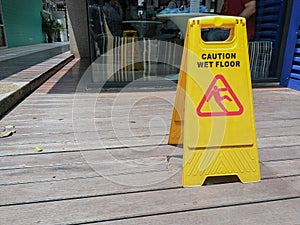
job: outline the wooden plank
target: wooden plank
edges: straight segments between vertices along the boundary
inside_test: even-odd
[[[25,166],[30,166],[43,165],[64,163],[68,163],[76,161],[82,161],[84,156],[85,152],[90,152],[88,154],[94,154],[96,158],[98,151],[107,152],[115,157],[120,158],[142,158],[158,156],[171,156],[182,157],[183,151],[181,147],[177,147],[168,145],[164,145],[158,146],[151,145],[149,146],[132,146],[127,148],[115,149],[84,149],[80,151],[72,149],[61,149],[61,151],[45,151],[41,153],[35,153],[32,148],[31,151],[16,152],[10,155],[0,157],[0,161],[1,165],[0,169],[12,167]],[[267,148],[259,149],[259,158],[261,162],[278,161],[296,159],[300,159],[300,152],[298,146],[290,146],[292,147]],[[28,153],[26,154],[20,154],[22,153]]]
[[[298,135],[300,131],[300,123],[299,124],[298,126],[297,121],[294,121],[294,126],[288,126],[283,123],[282,123],[280,127],[271,127],[267,126],[263,128],[257,128],[257,136],[260,138],[275,136],[289,136]],[[300,122],[300,120],[298,121]]]
[[[93,141],[98,139],[117,140],[127,138],[155,138],[159,137],[165,139],[164,137],[168,135],[168,129],[162,125],[153,123],[151,125],[143,127],[135,127],[139,125],[134,125],[134,127],[123,127],[121,128],[116,125],[111,125],[109,130],[109,128],[100,131],[100,126],[97,131],[94,127],[85,127],[81,128],[75,127],[77,133],[72,132],[72,127],[69,127],[66,131],[59,133],[54,132],[50,133],[35,132],[31,133],[30,132],[21,134],[17,133],[9,138],[3,139],[2,144],[3,146],[8,145],[16,145],[16,141],[20,145],[31,143],[35,143],[58,142],[74,142],[74,138],[80,138],[81,135],[87,137],[86,141]],[[61,127],[64,129],[65,124],[54,123],[57,127]],[[18,132],[18,127],[16,126]]]
[[[128,148],[131,147],[136,148],[145,146],[149,148],[153,148],[153,146],[165,145],[167,142],[167,136],[148,136],[150,135],[137,137],[132,136],[133,141],[127,137],[106,139],[102,140],[96,133],[92,137],[87,134],[80,134],[79,136],[68,139],[60,139],[56,140],[53,134],[53,139],[49,140],[45,140],[39,139],[26,141],[19,145],[15,145],[11,143],[1,146],[0,151],[0,156],[15,154],[27,154],[34,153],[35,146],[38,146],[44,149],[44,152],[51,153],[49,152],[66,151],[72,151],[96,149]],[[89,133],[90,134],[94,133]]]
[[[300,164],[299,166],[300,159],[291,160],[293,159],[290,160],[276,161],[262,162],[260,166],[261,166],[261,176],[265,179],[290,177],[295,176],[300,176]]]
[[[145,132],[151,134],[150,129],[156,129],[158,133],[168,135],[169,126],[168,121],[165,117],[161,117],[147,118],[149,117],[130,119],[132,120],[123,119],[123,121],[120,119],[115,119],[115,121],[95,122],[91,120],[69,122],[64,119],[59,117],[55,120],[49,120],[41,122],[37,121],[34,119],[28,120],[26,123],[20,124],[16,120],[14,124],[11,120],[5,124],[13,124],[17,127],[17,132],[14,137],[7,139],[1,139],[5,142],[13,139],[31,134],[39,134],[44,136],[43,139],[50,134],[45,133],[45,130],[50,133],[54,132],[67,133],[65,132],[71,133],[88,132],[97,131],[103,133],[100,135],[108,135],[102,137],[109,137],[117,128],[120,133],[124,132],[128,134],[128,131],[139,132]],[[258,138],[266,138],[280,136],[297,136],[299,129],[299,127],[295,125],[295,126],[272,127],[261,128],[257,128],[257,134]],[[88,122],[89,124],[93,124],[93,128],[87,125],[81,127],[77,124],[84,124],[84,122]],[[74,131],[74,127],[76,128]]]
[[[160,179],[163,174],[162,172],[153,172],[148,174],[154,177],[160,176],[159,179],[145,183],[139,182],[139,185],[134,185],[134,181],[133,178],[137,178],[137,176],[130,177],[125,175],[121,175],[117,178],[109,179],[109,177],[94,176],[76,177],[61,179],[54,179],[42,180],[21,184],[1,185],[1,191],[0,208],[4,206],[32,203],[67,200],[74,200],[84,198],[100,197],[110,195],[119,195],[129,193],[153,191],[157,191],[169,189],[181,188],[181,175],[173,176],[165,174],[166,179]],[[139,175],[139,179],[143,178],[143,174]]]
[[[291,159],[299,159],[300,157],[300,155],[299,146],[295,145],[297,146],[285,146],[266,148],[260,148],[259,151],[259,158],[261,162],[273,161],[277,161]]]
[[[107,151],[77,152],[73,152],[62,154],[33,154],[25,156],[8,156],[0,158],[3,165],[0,169],[1,173],[0,184],[3,185],[13,185],[11,184],[51,181],[66,179],[72,179],[78,177],[88,177],[95,176],[114,177],[121,175],[127,178],[119,178],[122,180],[131,179],[130,176],[134,177],[136,173],[140,178],[140,173],[145,172],[149,174],[159,172],[168,178],[176,173],[181,167],[181,159],[177,158],[175,168],[175,160],[172,168],[168,167],[171,165],[166,161],[166,154],[174,154],[174,148],[145,148],[144,149],[140,148],[138,150],[133,148],[116,151]],[[148,175],[150,180],[161,180],[161,176]],[[10,162],[14,160],[14,164]],[[9,161],[8,164],[4,162]]]
[[[101,223],[101,224],[118,225],[123,225],[140,224],[147,225],[158,224],[162,225],[185,224],[203,224],[207,225],[224,224],[238,225],[243,224],[270,224],[274,225],[289,224],[299,224],[300,218],[299,213],[300,207],[294,207],[300,205],[300,199],[291,199],[293,200],[276,201],[239,205],[234,205],[226,207],[216,208],[210,208],[195,210],[179,211],[175,213],[170,213],[137,217],[126,218],[122,218]]]
[[[7,185],[20,184],[24,183],[48,181],[49,182],[56,179],[64,179],[83,176],[84,177],[98,176],[98,174],[89,167],[91,166],[81,163],[75,163],[71,164],[52,165],[41,167],[43,168],[34,167],[30,169],[28,168],[12,170],[2,170],[1,172],[0,185]]]
[[[6,139],[2,139],[2,144],[0,147],[1,153],[5,154],[7,149],[11,148],[15,150],[20,148],[26,150],[23,152],[28,152],[36,146],[34,145],[43,145],[47,149],[49,145],[58,146],[53,148],[56,152],[57,148],[66,149],[78,149],[74,142],[73,126],[65,121],[63,123],[58,119],[56,124],[52,119],[47,124],[47,130],[49,134],[40,133],[45,131],[45,124],[33,123],[31,121],[25,122],[29,125],[25,127],[20,127],[20,132],[17,125],[17,133],[12,137]],[[265,129],[264,132],[258,128],[258,134],[259,148],[269,148],[281,146],[282,142],[274,141],[277,137],[276,135],[280,135],[279,139],[284,140],[284,146],[296,146],[299,140],[298,135],[292,135],[298,133],[298,126],[290,127],[283,124],[283,129]],[[131,133],[126,130],[118,129],[117,136],[112,136],[116,134],[113,129],[109,129],[109,125],[106,129],[102,126],[98,127],[103,132],[99,134],[101,138],[108,138],[110,143],[107,147],[123,147],[115,140],[113,145],[113,138],[122,138],[133,137],[131,136],[126,136]],[[130,128],[133,135],[140,134],[140,136],[135,136],[141,138],[145,135],[149,135],[149,131],[146,127],[142,128],[137,126]],[[167,138],[168,127],[164,128],[166,133],[155,133],[155,140],[159,136],[163,134],[163,136],[158,138],[163,140]],[[92,146],[88,143],[89,148],[103,147],[102,142],[101,145],[97,144]],[[83,132],[90,130],[90,126],[85,128],[82,128]],[[10,145],[15,146],[16,142],[24,146],[16,146],[15,149]],[[87,141],[92,134],[86,133]],[[293,121],[290,121],[289,125],[291,126]],[[132,145],[138,145],[138,143],[132,143]],[[28,140],[29,135],[33,136]],[[82,134],[76,134],[76,136],[80,136]],[[58,126],[62,123],[64,126]],[[41,119],[43,123],[46,121]],[[280,126],[280,122],[276,125]],[[158,123],[157,127],[161,127]],[[32,125],[33,129],[29,129]],[[27,128],[28,133],[25,132]],[[61,133],[54,133],[56,132],[63,132]],[[33,134],[29,132],[34,132]],[[265,133],[263,136],[262,133]]]
[[[8,165],[0,169],[2,176],[2,180],[0,184],[4,194],[0,199],[0,205],[35,201],[48,201],[52,199],[80,198],[93,195],[98,196],[114,194],[122,192],[142,191],[148,191],[152,189],[171,188],[176,188],[181,187],[181,169],[182,159],[178,152],[169,149],[168,156],[162,147],[159,151],[161,155],[157,157],[157,152],[137,152],[133,150],[122,150],[116,152],[112,152],[114,159],[110,158],[105,155],[100,155],[93,151],[90,156],[81,155],[78,153],[57,154],[54,158],[53,154],[48,155],[26,156],[14,157],[16,164],[25,163],[27,164],[13,167]],[[288,160],[265,162],[261,163],[261,175],[263,180],[299,176],[299,166],[300,159],[296,160]],[[35,192],[44,189],[48,192]],[[21,193],[31,193],[26,196]],[[85,161],[88,157],[93,158]],[[8,156],[7,160],[11,161]]]
[[[295,199],[299,198],[299,192],[295,191],[292,187],[286,186],[286,182],[277,179],[273,180],[263,181],[259,183],[253,183],[245,185],[241,184],[237,185],[235,183],[194,188],[181,188],[177,189],[116,195],[89,198],[85,198],[73,200],[23,205],[18,205],[6,207],[0,207],[0,213],[3,223],[8,224],[14,224],[16,218],[24,224],[41,223],[59,224],[68,223],[78,224],[80,222],[113,220],[122,218],[146,216],[197,210],[212,208],[219,208],[228,207],[234,205],[242,205],[269,202],[272,201],[281,201],[285,199]]]
[[[275,116],[273,115],[261,115],[262,119],[260,120],[259,121],[256,117],[256,122],[257,128],[263,128],[282,127],[286,126],[290,127],[291,126],[295,126],[295,124],[299,125],[299,116],[292,117],[294,116],[290,114],[288,114],[287,112],[283,114],[280,114],[281,117],[285,117],[283,118],[275,118]],[[281,127],[280,125],[281,122]]]
[[[120,148],[134,146],[151,146],[166,145],[168,136],[167,133],[154,133],[152,136],[147,129],[143,131],[137,129],[129,132],[117,130],[117,133],[113,132],[106,132],[99,134],[98,132],[66,133],[67,134],[55,133],[47,134],[39,133],[28,135],[13,135],[13,136],[3,140],[0,147],[0,155],[27,153],[32,153],[36,146],[42,147],[46,152],[76,150],[108,148]],[[259,149],[266,149],[275,148],[277,149],[283,146],[287,148],[300,145],[300,140],[299,135],[291,135],[287,136],[281,135],[283,136],[277,136],[257,137]],[[16,145],[17,141],[20,144]]]
[[[113,149],[91,150],[85,149],[90,153],[86,152],[86,153],[78,151],[62,152],[47,153],[43,152],[39,153],[33,153],[25,155],[12,155],[8,156],[0,157],[0,170],[9,169],[19,168],[34,167],[40,167],[44,165],[51,165],[67,163],[78,162],[86,162],[86,159],[83,157],[87,154],[90,154],[91,156],[96,158],[100,154],[110,154],[117,159],[132,159],[147,158],[156,157],[171,156],[182,157],[182,148],[180,148],[168,145],[162,146],[153,146],[143,147],[143,146],[136,148]]]
[[[158,162],[162,162],[165,163],[165,157],[170,157],[169,162],[172,163],[180,168],[182,156],[182,148],[165,145],[161,146],[144,146],[120,149],[111,149],[93,150],[77,151],[49,153],[45,152],[41,153],[33,153],[25,155],[13,155],[0,157],[0,161],[1,165],[0,170],[4,171],[33,169],[37,168],[62,166],[67,165],[83,165],[89,163],[105,163],[105,161],[118,164],[124,161],[124,163],[128,163],[132,160],[142,160],[146,161],[147,160],[151,161],[153,158],[157,158]],[[276,165],[275,168],[279,168],[284,167],[291,169],[297,169],[297,163],[300,160],[299,153],[297,146],[282,150],[281,148],[265,150],[265,154],[260,152],[260,162],[267,166]],[[143,164],[144,166],[151,165],[151,164]],[[296,162],[296,166],[292,164]],[[269,157],[270,154],[274,157]],[[180,161],[176,160],[180,159]]]
[[[281,136],[276,136],[259,138],[257,139],[258,141],[258,147],[261,148],[283,147],[286,146],[299,146],[300,144],[300,133],[299,135]]]
[[[293,176],[286,178],[281,178],[285,181],[286,181],[288,186],[292,187],[300,193],[300,179],[298,179],[299,176]]]

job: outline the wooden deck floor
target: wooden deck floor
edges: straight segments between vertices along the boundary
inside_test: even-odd
[[[54,76],[1,120],[1,125],[14,124],[18,132],[7,138],[0,139],[0,224],[85,224],[92,223],[115,224],[273,224],[300,224],[300,92],[282,88],[254,89],[255,111],[262,182],[246,184],[235,182],[188,188],[181,188],[181,172],[182,148],[167,145],[167,140],[175,91],[108,93],[93,93],[75,92],[75,85],[82,72],[78,61],[74,60]],[[34,151],[37,146],[43,148],[42,152]]]

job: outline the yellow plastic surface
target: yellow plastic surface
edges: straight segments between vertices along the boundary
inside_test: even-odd
[[[172,116],[172,120],[171,122],[169,135],[168,144],[173,145],[179,145],[183,143],[183,128],[184,114],[186,83],[186,79],[187,73],[186,75],[187,58],[188,50],[184,48],[182,59],[180,71],[177,88],[175,101]],[[185,41],[185,47],[187,44],[188,38],[186,38]]]
[[[186,65],[185,71],[179,74],[187,78],[179,78],[186,81],[184,100],[184,109],[180,111],[184,116],[183,144],[184,151],[183,164],[183,186],[202,185],[207,177],[235,175],[243,182],[254,182],[260,180],[260,175],[253,104],[251,80],[248,53],[248,45],[245,19],[240,17],[218,16],[193,18],[189,20],[188,25],[185,44],[187,51],[182,63]],[[201,28],[231,28],[229,39],[221,42],[204,42],[201,38]]]

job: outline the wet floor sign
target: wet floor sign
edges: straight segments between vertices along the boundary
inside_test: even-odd
[[[253,103],[247,39],[245,19],[240,17],[218,16],[205,17],[189,19],[185,43],[185,47],[178,84],[169,137],[169,144],[179,144],[183,142],[184,153],[183,158],[183,186],[202,185],[208,177],[227,177],[233,175],[238,177],[243,183],[260,181],[260,174]],[[201,32],[213,28],[230,29],[229,37],[225,41],[211,42],[202,41]]]

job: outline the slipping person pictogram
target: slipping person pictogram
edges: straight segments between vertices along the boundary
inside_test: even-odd
[[[197,108],[197,115],[201,117],[220,116],[234,116],[241,115],[243,112],[243,107],[239,100],[230,86],[226,80],[223,76],[219,74],[220,75],[216,75],[208,88],[199,105]],[[210,104],[212,100],[213,98],[217,104],[221,110],[222,111],[204,111],[203,109],[205,104]],[[233,109],[228,110],[225,103],[226,101],[230,102],[234,102],[237,110],[231,110]],[[217,84],[218,81],[222,83],[225,87],[219,88]]]
[[[227,95],[221,96],[221,92],[225,92],[229,90],[226,88],[220,88],[216,85],[215,85],[207,97],[207,101],[208,103],[213,96],[216,102],[223,111],[223,112],[227,112],[227,110],[224,105],[223,102],[224,100],[228,100],[230,102],[233,100]]]

